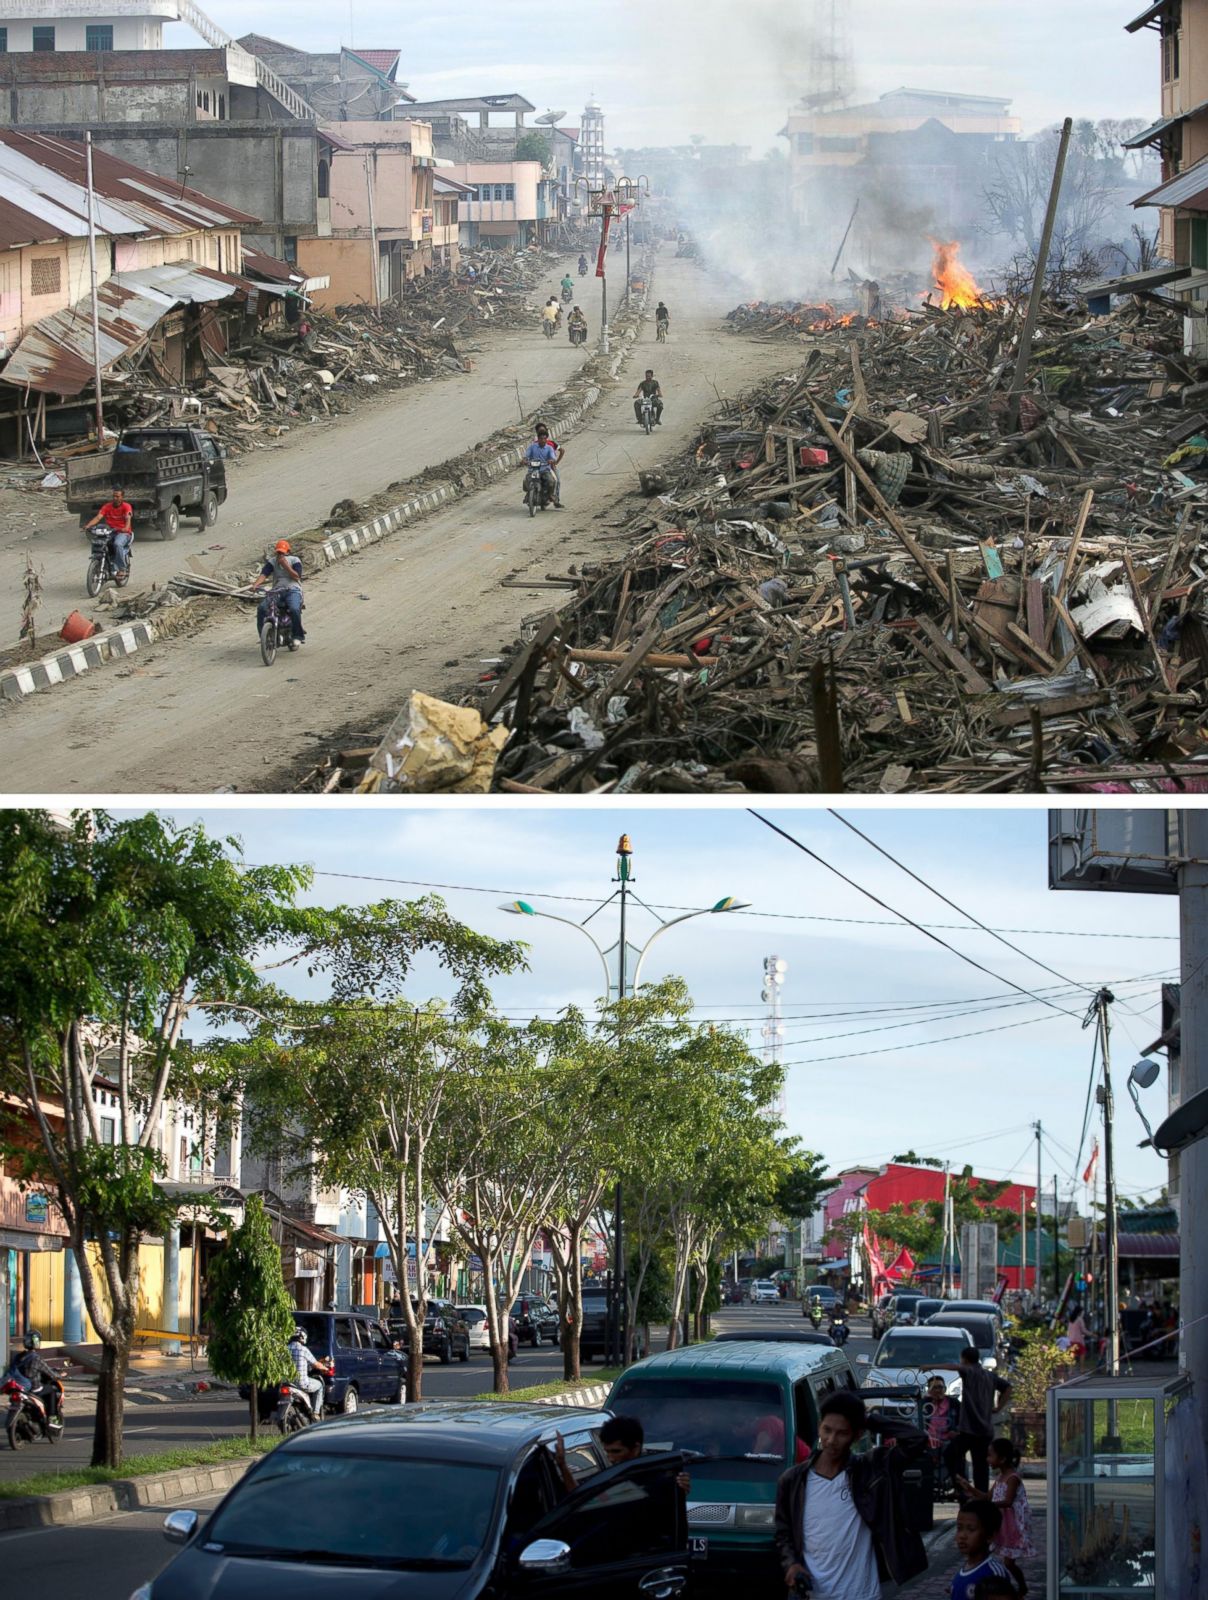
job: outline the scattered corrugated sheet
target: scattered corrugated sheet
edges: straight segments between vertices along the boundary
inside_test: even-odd
[[[258,287],[248,280],[223,274],[188,261],[112,275],[99,288],[100,363],[103,371],[141,344],[158,322],[179,303],[215,303]],[[93,375],[93,344],[90,302],[85,298],[73,306],[42,320],[23,338],[0,374],[2,381],[19,387],[71,397],[91,383]]]

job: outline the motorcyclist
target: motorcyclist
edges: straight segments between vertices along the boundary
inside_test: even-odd
[[[314,1420],[323,1420],[324,1386],[322,1377],[311,1377],[312,1370],[325,1371],[326,1367],[308,1348],[308,1336],[306,1330],[296,1326],[289,1340],[288,1353],[296,1373],[296,1386],[307,1392]]]
[[[830,1334],[835,1343],[841,1345],[846,1339],[849,1331],[847,1326],[846,1311],[841,1303],[836,1302],[830,1309],[828,1316]]]
[[[670,318],[669,311],[664,302],[660,301],[655,312],[656,320],[656,328],[660,325],[669,330]]]
[[[544,322],[550,324],[556,329],[561,321],[561,307],[556,297],[551,297],[542,310],[542,317]]]
[[[661,425],[663,406],[661,389],[652,369],[647,369],[644,378],[639,384],[634,395],[634,408],[636,420],[641,424],[642,418],[641,402],[643,398],[652,398],[654,405],[654,421],[656,425]]]
[[[132,507],[125,499],[123,486],[114,484],[110,498],[86,526],[83,531],[89,531],[103,521],[107,524],[109,531],[109,549],[112,555],[114,568],[119,572],[128,572],[130,561],[130,550],[133,538],[132,519]]]
[[[537,423],[535,429],[535,437],[526,450],[524,458],[525,468],[535,463],[541,467],[543,485],[553,490],[555,508],[562,508],[560,493],[560,474],[557,470],[565,451],[553,441],[545,424]]]
[[[301,615],[303,607],[302,564],[299,558],[291,553],[291,546],[286,539],[276,541],[272,555],[267,557],[259,575],[251,585],[252,590],[257,590],[267,583],[271,584],[271,592],[282,595],[290,617],[292,637],[295,644],[303,644],[306,638]],[[267,613],[269,601],[267,597],[259,603],[257,611],[257,634],[261,632]]]
[[[823,1310],[820,1298],[815,1296],[810,1298],[809,1307],[809,1318],[812,1324],[815,1329],[819,1328],[823,1317]]]
[[[32,1329],[25,1334],[23,1352],[14,1357],[10,1364],[10,1374],[16,1377],[32,1398],[40,1402],[41,1414],[40,1420],[43,1437],[49,1437],[49,1423],[61,1414],[62,1385],[58,1376],[41,1355],[42,1336],[38,1330]]]
[[[561,288],[563,296],[568,299],[573,296],[574,287],[573,280],[568,271],[561,281]]]
[[[568,331],[572,336],[581,330],[584,339],[586,339],[587,331],[587,324],[585,316],[580,307],[576,305],[572,310],[568,319]]]
[[[578,271],[580,275],[586,275],[588,271],[588,262],[585,254],[581,254],[578,263]]]

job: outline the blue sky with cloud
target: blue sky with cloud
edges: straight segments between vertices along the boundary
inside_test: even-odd
[[[357,0],[322,8],[268,0],[206,0],[206,13],[235,36],[253,30],[311,50],[331,50],[342,44],[402,48],[401,76],[421,98],[516,90],[544,109],[569,110],[572,123],[593,91],[607,110],[609,145],[679,143],[695,132],[712,141],[751,144],[758,154],[773,145],[788,109],[805,89],[805,67],[815,17],[829,8],[808,0],[747,0],[739,7],[713,0],[582,0],[569,6],[524,0],[463,0],[445,5]],[[849,0],[860,93],[871,96],[903,85],[1009,97],[1030,130],[1070,115],[1092,118],[1158,114],[1158,47],[1151,32],[1129,37],[1122,28],[1142,8],[1136,0],[1104,5],[1098,0],[1017,0],[1009,6],[994,0]],[[189,29],[172,27],[168,42],[183,47],[193,39]]]
[[[1113,1049],[1119,1086],[1121,1186],[1125,1193],[1154,1192],[1164,1181],[1164,1163],[1135,1147],[1142,1134],[1123,1090],[1123,1074],[1157,1032],[1159,982],[1178,973],[1177,903],[1173,898],[1054,893],[1047,888],[1046,813],[1036,810],[843,809],[871,838],[969,912],[1007,936],[1083,991],[1058,997],[1059,1012],[1021,999],[1004,978],[1035,992],[1060,981],[976,929],[936,928],[943,938],[993,972],[989,977],[892,917],[739,809],[356,808],[297,806],[286,810],[178,806],[170,814],[241,836],[248,861],[297,859],[319,869],[311,898],[326,903],[418,895],[423,889],[372,877],[452,885],[443,895],[460,918],[493,936],[528,939],[531,970],[496,986],[499,1005],[521,1016],[574,1003],[591,1009],[601,989],[599,961],[583,938],[551,922],[526,922],[497,908],[517,895],[548,911],[580,920],[609,893],[621,828],[633,836],[636,893],[667,917],[731,894],[752,904],[752,913],[691,921],[654,945],[643,977],[683,974],[703,1016],[751,1024],[751,1042],[759,1044],[762,958],[776,953],[789,963],[783,995],[790,1129],[837,1165],[884,1160],[909,1147],[975,1161],[988,1175],[1035,1172],[1027,1125],[1038,1116],[1047,1127],[1064,1193],[1080,1133],[1091,1057],[1091,1033],[1080,1026],[1091,992],[1103,982],[1119,986]],[[961,923],[959,917],[824,812],[768,809],[767,814],[891,907],[929,925]],[[943,1014],[912,1027],[883,1007],[944,1007]],[[415,972],[416,998],[441,990],[434,965]],[[640,946],[658,924],[638,909],[630,940]],[[1160,1084],[1146,1098],[1152,1121],[1160,1119],[1165,1097]],[[616,935],[609,911],[593,922],[607,945]]]

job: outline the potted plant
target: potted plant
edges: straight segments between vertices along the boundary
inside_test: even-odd
[[[1011,1374],[1012,1398],[1011,1439],[1020,1454],[1043,1458],[1047,1452],[1046,1427],[1046,1399],[1048,1389],[1062,1380],[1063,1372],[1075,1364],[1075,1357],[1070,1351],[1059,1348],[1053,1333],[1046,1327],[1019,1336],[1023,1346]]]

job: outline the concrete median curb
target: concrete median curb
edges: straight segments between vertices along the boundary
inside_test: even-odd
[[[128,656],[154,642],[156,635],[154,627],[148,621],[135,621],[95,635],[79,644],[67,645],[36,661],[0,671],[0,699],[19,700],[38,691],[53,687],[111,660]]]
[[[539,1397],[534,1403],[565,1407],[573,1406],[598,1407],[603,1405],[611,1389],[611,1384],[603,1383],[592,1385],[586,1385],[559,1395]]]
[[[224,1493],[235,1485],[258,1457],[253,1457],[116,1480],[40,1496],[0,1500],[0,1533],[4,1532],[87,1523],[126,1511],[161,1506],[167,1509],[214,1493]]]

